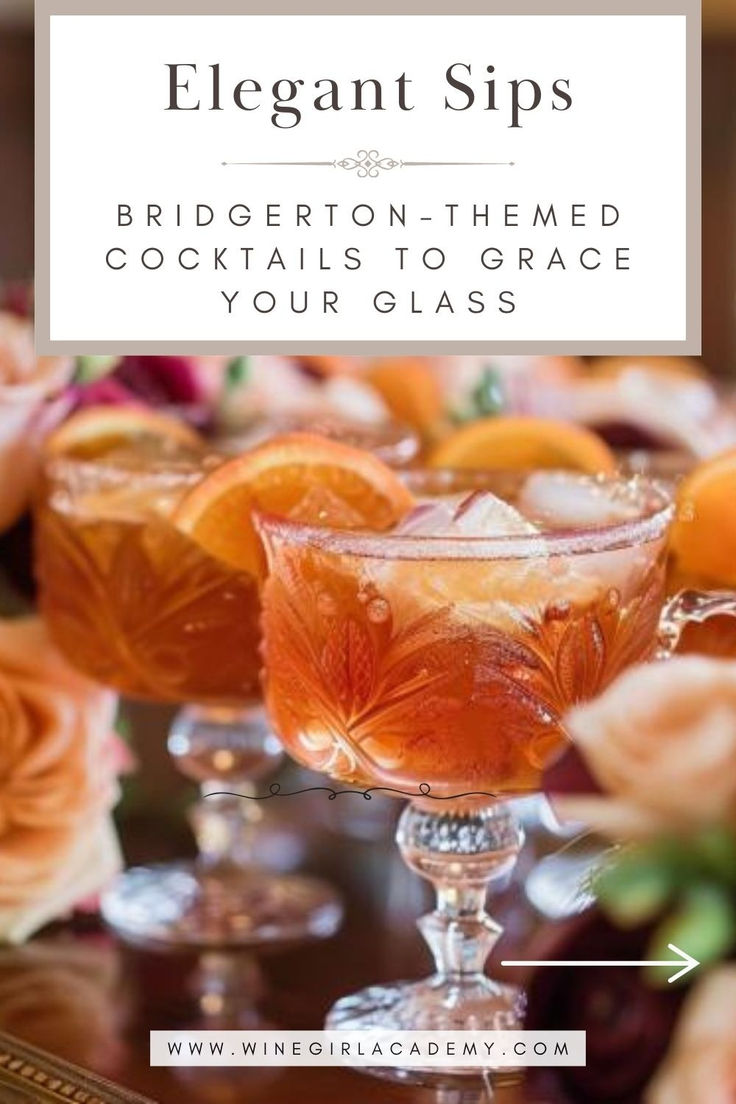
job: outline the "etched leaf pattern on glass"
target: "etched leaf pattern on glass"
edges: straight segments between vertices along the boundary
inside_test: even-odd
[[[133,695],[175,701],[190,700],[219,703],[247,701],[259,696],[259,609],[255,583],[251,576],[228,569],[203,553],[196,545],[165,522],[153,519],[145,524],[106,521],[70,526],[47,510],[39,520],[45,531],[36,545],[39,577],[53,579],[53,586],[42,587],[43,602],[54,604],[48,619],[58,643],[90,676]]]
[[[512,631],[478,619],[463,619],[449,602],[424,608],[417,602],[412,616],[405,598],[360,582],[354,565],[341,566],[337,558],[305,549],[271,551],[277,564],[266,585],[264,611],[265,638],[269,653],[268,699],[283,738],[294,753],[312,767],[352,782],[411,787],[426,781],[436,791],[534,789],[542,766],[565,739],[560,720],[567,707],[600,691],[623,667],[651,655],[661,602],[662,564],[655,563],[624,605],[612,591],[584,608],[562,604],[519,614]]]

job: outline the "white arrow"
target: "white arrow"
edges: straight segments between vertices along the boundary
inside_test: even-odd
[[[505,960],[501,961],[502,966],[522,967],[526,966],[539,967],[553,966],[576,967],[640,967],[644,966],[659,967],[669,966],[681,968],[668,979],[668,983],[672,984],[700,965],[700,962],[673,944],[668,944],[668,949],[678,956],[678,959],[654,961],[565,961],[561,960],[529,961]]]

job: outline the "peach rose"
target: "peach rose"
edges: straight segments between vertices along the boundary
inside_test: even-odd
[[[38,467],[41,431],[39,416],[43,402],[61,389],[71,376],[74,364],[71,358],[37,358],[34,349],[33,331],[31,323],[12,314],[0,312],[0,532],[11,525],[25,508]]]
[[[736,965],[728,964],[715,970],[699,983],[685,1004],[669,1053],[645,1095],[645,1104],[690,1104],[701,1099],[708,1104],[736,1104],[736,1034],[734,1030],[734,1010],[736,1006]]]
[[[112,729],[116,698],[70,668],[50,642],[45,627],[38,617],[0,621],[0,872],[0,939],[18,943],[50,920],[64,914],[79,901],[99,891],[120,868],[120,855],[110,813],[117,797],[115,737]]]
[[[562,816],[583,822],[611,837],[634,838],[662,831],[687,830],[716,823],[736,826],[736,662],[697,656],[682,656],[663,662],[633,667],[616,680],[600,697],[571,711],[566,726],[593,776],[606,795],[555,797],[553,806]]]

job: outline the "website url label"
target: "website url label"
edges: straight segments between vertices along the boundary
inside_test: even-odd
[[[514,1068],[538,1066],[585,1066],[585,1032],[579,1031],[348,1031],[265,1031],[151,1031],[150,1036],[150,1061],[152,1066],[395,1066],[458,1068]]]

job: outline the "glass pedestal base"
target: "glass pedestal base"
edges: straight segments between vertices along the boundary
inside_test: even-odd
[[[102,898],[101,910],[106,923],[128,942],[148,947],[179,948],[256,947],[331,936],[340,925],[343,910],[339,898],[329,885],[316,879],[299,875],[285,875],[235,867],[210,871],[191,864],[178,863],[131,868],[123,874]]]
[[[514,986],[504,985],[487,978],[468,984],[434,976],[418,982],[407,981],[371,986],[339,1000],[328,1013],[326,1029],[422,1030],[445,1031],[474,1030],[493,1031],[522,1029],[525,1004],[522,992]]]
[[[485,978],[470,985],[435,976],[419,982],[400,982],[371,986],[339,1000],[328,1013],[325,1026],[331,1030],[495,1030],[522,1030],[525,1005],[523,993],[514,986],[504,985]],[[451,1067],[394,1066],[356,1067],[361,1072],[392,1081],[442,1089],[467,1089],[470,1093],[466,1100],[492,1100],[493,1088],[517,1083],[521,1078],[522,1070],[505,1067],[495,1069],[491,1061],[487,1066]]]

